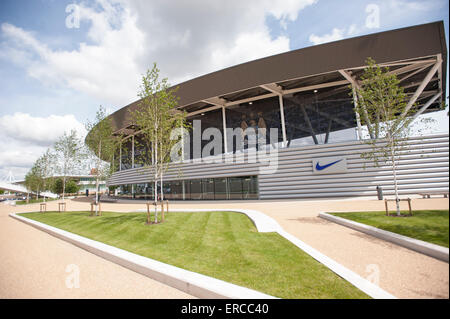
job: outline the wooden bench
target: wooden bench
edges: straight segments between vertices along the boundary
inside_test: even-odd
[[[408,203],[409,211],[409,215],[407,216],[412,216],[411,201],[411,199],[409,198],[405,199],[399,199],[399,201],[407,201]],[[396,199],[385,199],[385,202],[386,216],[389,216],[388,203],[388,201],[391,201],[396,202]]]
[[[58,210],[59,212],[64,211],[65,213],[66,209],[66,203],[64,202],[60,203],[58,203]]]
[[[46,207],[47,209],[46,204],[46,203],[40,203],[40,212],[46,212]]]
[[[432,195],[442,195],[445,197],[443,198],[448,198],[448,196],[449,192],[422,192],[424,193],[419,193],[419,195],[420,195],[424,198],[431,198]]]

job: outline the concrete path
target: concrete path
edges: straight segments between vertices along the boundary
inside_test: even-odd
[[[224,201],[218,202],[206,201],[172,202],[170,208],[210,208],[221,209],[234,208],[258,210],[273,218],[288,232],[351,270],[372,281],[378,279],[380,287],[399,298],[449,298],[449,264],[339,225],[323,220],[317,216],[320,211],[336,212],[355,211],[372,211],[384,209],[384,202],[372,199],[349,199],[347,200],[295,200],[273,201]],[[67,275],[64,271],[67,264],[74,263],[74,260],[85,260],[84,266],[88,275],[92,272],[93,277],[85,280],[92,287],[86,295],[94,291],[96,286],[114,285],[119,288],[122,280],[126,281],[133,276],[124,274],[113,283],[106,283],[106,278],[96,281],[96,276],[102,273],[97,266],[91,267],[87,257],[70,259],[70,254],[66,254],[66,249],[80,250],[73,246],[43,234],[49,242],[33,243],[33,239],[37,234],[29,235],[38,231],[16,221],[4,221],[8,212],[33,211],[40,210],[37,204],[7,209],[0,208],[0,255],[9,250],[10,261],[8,264],[0,259],[0,297],[4,296],[8,285],[13,285],[14,281],[9,280],[5,286],[3,282],[5,274],[10,275],[16,266],[22,268],[19,283],[15,285],[21,287],[14,296],[22,296],[30,283],[22,281],[33,276],[42,288],[48,284],[48,272],[43,274],[46,265],[40,264],[43,269],[38,276],[30,275],[21,263],[28,264],[28,269],[33,267],[35,256],[29,258],[39,249],[40,254],[48,254],[47,259],[54,259],[61,254],[67,257],[59,266],[59,292],[49,292],[47,296],[70,296],[72,290],[65,288],[64,279]],[[413,209],[449,209],[449,200],[442,198],[413,199],[412,204]],[[129,201],[121,203],[102,203],[103,210],[120,211],[128,211],[145,208],[145,204]],[[67,210],[89,210],[89,204],[82,199],[68,201]],[[17,243],[21,238],[21,234],[12,230],[12,222],[17,224],[13,227],[26,228],[25,238],[30,237],[25,245]],[[102,297],[113,296],[112,290],[120,297],[133,296],[133,289],[117,291],[112,287],[109,295],[105,293]],[[45,249],[46,245],[62,245],[57,256],[51,249]],[[22,260],[13,259],[15,247],[20,248]],[[50,202],[47,210],[57,210],[57,202]],[[162,285],[167,291],[167,296],[178,291]],[[109,263],[89,254],[96,263]],[[3,228],[11,233],[5,236]],[[134,273],[139,278],[150,280]],[[33,247],[29,253],[29,244]],[[141,289],[136,289],[135,293],[139,293]],[[147,297],[154,296],[148,292]],[[128,270],[119,267],[123,272]]]
[[[39,205],[30,205],[13,207],[0,203],[0,299],[7,298],[194,298],[178,290],[122,267],[90,253],[84,250],[11,218],[7,215],[12,212],[39,210]],[[79,270],[79,288],[67,288],[66,283],[73,287],[76,283],[75,277],[77,270]],[[56,203],[52,202],[53,207],[52,209],[56,209]]]

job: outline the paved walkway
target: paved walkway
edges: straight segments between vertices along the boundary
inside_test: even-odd
[[[238,208],[259,210],[277,220],[286,231],[365,278],[374,278],[375,273],[379,273],[379,286],[399,298],[449,298],[449,264],[444,262],[333,223],[317,217],[319,211],[372,211],[384,209],[384,202],[371,199],[351,199],[349,200],[308,200],[215,202],[207,201],[177,202],[170,203],[172,208],[213,208],[217,209]],[[38,232],[49,240],[52,245],[62,245],[60,254],[67,254],[65,249],[81,250],[44,234],[15,220],[4,221],[6,215],[4,208],[0,208],[0,253],[8,249],[12,255],[11,248],[24,250],[21,253],[23,260],[15,261],[27,264],[32,267],[34,259],[27,256],[28,245],[22,245],[16,242],[22,238],[13,232],[8,236],[3,234],[4,224],[17,224],[13,227],[26,228],[27,232],[33,233]],[[449,209],[449,200],[442,198],[413,199],[412,203],[413,209]],[[91,257],[80,257],[87,272],[93,271],[92,281],[86,279],[92,289],[87,294],[95,290],[95,286],[104,287],[106,279],[96,281],[94,276],[103,273],[95,267],[90,268],[90,262],[86,258],[91,258],[98,262],[113,264],[80,250]],[[103,210],[126,211],[145,208],[145,204],[130,201],[122,203],[103,203]],[[3,280],[4,274],[9,274],[16,266],[14,258],[6,268],[4,260],[0,260],[0,297],[4,296]],[[67,210],[89,210],[89,203],[73,200],[67,203]],[[51,296],[70,296],[70,289],[65,288],[63,279],[59,279],[59,292],[51,293]],[[112,287],[110,296],[133,296],[133,290],[116,291]],[[25,211],[38,210],[38,204],[17,207],[13,211]],[[50,243],[36,244],[33,247],[48,255],[55,255],[44,247]],[[64,266],[73,262],[67,259],[60,265],[59,276],[65,279]],[[21,296],[29,284],[22,281],[19,289],[14,296]],[[40,279],[40,286],[44,288],[48,274],[35,275]],[[123,273],[123,277],[117,279],[117,286],[122,281],[127,282],[132,275]],[[57,202],[50,202],[48,210],[57,210]],[[167,291],[167,298],[175,291],[169,287],[163,286]],[[150,297],[154,296],[150,287],[146,296]],[[26,278],[31,276],[25,271],[20,275]],[[36,234],[32,235],[27,234],[32,242]],[[51,260],[54,256],[47,256]],[[124,271],[131,272],[125,269],[119,268]],[[143,277],[133,273],[136,277]],[[101,296],[108,297],[107,293]]]
[[[0,203],[0,299],[9,298],[172,298],[194,298],[180,291],[115,264],[75,246],[9,217],[8,213],[32,210],[40,210],[37,204],[13,207]],[[71,268],[72,263],[79,268],[79,288],[70,288],[66,287],[66,281],[71,285],[75,284],[74,277],[76,273],[75,268]],[[56,202],[51,202],[50,209],[56,209]]]

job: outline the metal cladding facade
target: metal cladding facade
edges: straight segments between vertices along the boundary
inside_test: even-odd
[[[389,66],[391,71],[398,75],[412,100],[417,94],[417,110],[425,113],[439,110],[445,91],[447,56],[443,22],[427,24],[363,36],[288,52],[242,64],[196,78],[178,85],[179,107],[188,113],[188,119],[215,112],[223,119],[224,128],[234,127],[228,121],[234,107],[254,107],[254,126],[259,115],[257,107],[265,108],[263,101],[280,101],[280,113],[281,120],[277,122],[280,139],[287,147],[278,148],[276,154],[276,169],[269,174],[263,169],[268,163],[248,161],[249,150],[241,152],[230,152],[205,159],[191,158],[173,166],[164,176],[164,181],[186,181],[250,176],[257,177],[257,199],[303,198],[376,195],[376,186],[382,186],[385,194],[393,194],[392,167],[382,163],[378,166],[360,156],[371,147],[360,140],[327,140],[331,133],[356,127],[356,120],[343,113],[353,110],[350,102],[336,102],[336,112],[330,113],[334,106],[330,101],[342,101],[342,97],[348,97],[349,86],[362,74],[367,57],[371,57],[379,64]],[[429,136],[412,137],[405,141],[408,147],[400,152],[397,171],[400,194],[413,194],[432,191],[448,191],[449,139],[448,133]],[[109,186],[152,183],[151,169],[133,168],[134,164],[112,174],[107,182]],[[116,130],[135,135],[129,112],[139,107],[139,100],[110,115]],[[318,108],[314,111],[306,104],[313,99],[317,90],[325,96],[339,95],[340,100],[335,98],[326,101],[326,110]],[[308,118],[308,112],[322,118],[322,123],[317,124]],[[309,144],[291,143],[292,136],[301,140],[310,137]],[[319,142],[315,134],[324,136],[327,127],[326,137]],[[296,122],[298,116],[303,114],[307,120]],[[219,117],[215,125],[223,125]],[[268,115],[265,120],[270,123],[271,119]],[[134,158],[134,139],[133,135],[133,162]],[[302,109],[303,113],[294,109]]]
[[[358,141],[354,142],[284,149],[279,149],[278,160],[278,168],[274,174],[260,174],[260,168],[268,164],[255,163],[251,164],[244,160],[238,164],[239,157],[232,163],[203,163],[193,160],[172,167],[165,175],[165,180],[188,180],[193,179],[258,175],[259,199],[303,198],[351,196],[375,196],[377,185],[382,186],[384,194],[393,194],[393,179],[391,166],[382,164],[378,167],[371,162],[360,157],[361,152],[367,150],[370,146]],[[398,162],[397,173],[400,194],[415,194],[432,191],[449,191],[449,134],[414,138],[407,141],[408,150],[403,152]],[[313,173],[312,159],[332,156],[346,158],[348,167],[347,173],[317,175]],[[149,182],[152,176],[151,170],[140,168],[135,168],[114,173],[108,182],[111,185],[142,183]]]

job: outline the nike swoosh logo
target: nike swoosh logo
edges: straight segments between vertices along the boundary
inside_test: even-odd
[[[343,160],[341,159],[339,160],[338,160],[334,162],[332,162],[328,164],[321,166],[318,161],[316,164],[316,170],[320,170],[319,171],[324,169],[337,163]]]

